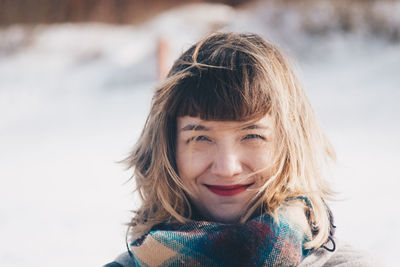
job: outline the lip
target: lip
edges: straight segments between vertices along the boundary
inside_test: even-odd
[[[247,185],[241,184],[237,184],[235,185],[222,186],[220,185],[204,185],[212,192],[220,196],[231,196],[239,194],[243,192],[249,187],[253,184],[245,184]]]

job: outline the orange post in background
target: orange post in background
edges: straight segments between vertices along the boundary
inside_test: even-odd
[[[161,36],[158,40],[157,51],[157,65],[158,71],[157,69],[158,75],[158,80],[160,81],[166,78],[167,74],[168,74],[169,62],[168,58],[169,50],[168,43],[166,39],[162,37]]]

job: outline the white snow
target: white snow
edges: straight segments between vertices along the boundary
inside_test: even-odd
[[[29,28],[18,26],[0,30],[0,266],[100,266],[112,260],[124,250],[125,224],[129,219],[131,210],[138,206],[139,200],[132,194],[133,182],[126,183],[130,175],[118,161],[125,157],[139,135],[149,108],[153,88],[156,83],[156,43],[159,38],[167,39],[170,47],[171,61],[192,43],[208,32],[218,29],[255,32],[282,46],[286,52],[297,60],[300,75],[323,127],[337,150],[338,163],[332,183],[339,194],[340,201],[330,203],[335,215],[338,236],[367,251],[389,266],[394,266],[398,261],[397,253],[400,223],[399,194],[400,176],[398,171],[400,142],[399,108],[400,90],[400,46],[380,40],[334,32],[320,39],[303,34],[297,24],[298,16],[293,10],[286,13],[287,18],[281,18],[282,25],[273,25],[271,17],[279,11],[270,7],[259,6],[237,11],[222,5],[191,5],[169,11],[140,26],[115,26],[100,24],[64,24]]]

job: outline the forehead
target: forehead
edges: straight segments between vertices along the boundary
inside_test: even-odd
[[[200,119],[200,117],[183,116],[177,118],[177,128],[179,132],[183,131],[198,130],[210,131],[221,130],[237,130],[244,129],[242,130],[251,129],[272,129],[273,125],[273,120],[270,115],[266,115],[260,119],[256,120],[242,121],[226,121],[204,120]]]

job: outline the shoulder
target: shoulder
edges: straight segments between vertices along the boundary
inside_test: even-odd
[[[136,266],[135,261],[129,254],[128,252],[125,252],[120,255],[112,262],[105,265],[102,267],[134,267]]]
[[[336,246],[336,250],[332,252],[327,250],[323,248],[320,248],[304,259],[302,263],[299,265],[300,267],[323,266],[328,267],[332,266],[339,267],[373,267],[384,266],[375,260],[372,256],[365,252],[357,249],[346,243],[342,243],[335,239]]]
[[[354,267],[358,266],[362,267],[375,266],[383,266],[380,264],[370,255],[366,252],[355,248],[350,245],[345,243],[338,247],[336,254],[335,252],[328,262],[330,265],[327,266],[350,266]]]

